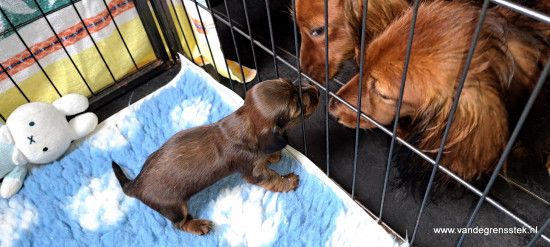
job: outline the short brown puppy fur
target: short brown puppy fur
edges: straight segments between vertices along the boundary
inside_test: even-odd
[[[181,131],[172,137],[159,149],[149,156],[138,176],[132,181],[126,177],[119,166],[113,162],[113,169],[125,194],[138,199],[170,220],[177,229],[202,236],[211,230],[212,221],[192,218],[189,214],[186,201],[193,195],[232,173],[240,172],[246,182],[256,185],[274,192],[286,192],[296,189],[299,180],[298,176],[292,173],[282,176],[267,167],[269,163],[278,161],[281,155],[280,150],[288,144],[285,131],[300,122],[302,110],[305,117],[310,116],[319,104],[318,91],[316,87],[302,84],[303,104],[299,98],[299,89],[288,80],[279,79],[258,83],[248,91],[243,106],[233,113],[215,123]]]
[[[494,7],[487,13],[447,140],[441,164],[467,181],[474,181],[493,171],[508,141],[510,125],[515,124],[516,110],[522,108],[548,57],[548,25],[541,24],[500,7]],[[470,4],[454,2],[421,3],[419,8],[400,117],[405,120],[398,127],[398,135],[434,158],[440,146],[456,91],[479,17],[480,9]],[[395,117],[412,14],[411,8],[401,17],[396,20],[366,47],[364,74],[362,81],[361,111],[382,125],[392,124]],[[339,119],[340,124],[355,128],[357,113],[332,98],[329,104],[331,114]],[[357,107],[359,86],[359,74],[338,90],[337,95]],[[360,127],[364,129],[375,128],[373,124],[361,118]],[[408,165],[411,175],[423,167]]]

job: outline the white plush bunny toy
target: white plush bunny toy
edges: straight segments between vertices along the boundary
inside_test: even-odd
[[[8,198],[18,192],[22,185],[27,172],[26,164],[44,164],[52,162],[61,156],[68,148],[71,142],[85,136],[94,130],[98,122],[97,116],[90,112],[79,115],[68,121],[66,117],[85,111],[88,107],[88,100],[85,96],[78,94],[68,94],[50,104],[42,102],[30,102],[19,107],[7,118],[6,125],[0,126],[0,142],[4,143],[2,147],[13,145],[10,157],[0,157],[0,178],[4,178],[0,188],[0,196]]]

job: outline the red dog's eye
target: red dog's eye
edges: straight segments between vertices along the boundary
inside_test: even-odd
[[[324,27],[318,27],[320,28],[316,28],[312,30],[311,30],[310,34],[313,36],[319,36],[324,34]]]

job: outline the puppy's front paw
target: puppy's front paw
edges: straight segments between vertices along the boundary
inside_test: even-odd
[[[299,176],[293,173],[292,173],[282,176],[282,185],[281,192],[286,192],[295,190],[297,188],[299,181]]]
[[[181,230],[198,235],[199,236],[203,235],[209,232],[214,224],[211,221],[198,219],[192,219],[188,221],[181,227]]]
[[[287,192],[293,190],[298,186],[299,178],[296,174],[292,173],[282,176],[270,169],[266,168],[261,171],[261,176],[244,176],[243,178],[249,183],[256,185],[273,192]]]

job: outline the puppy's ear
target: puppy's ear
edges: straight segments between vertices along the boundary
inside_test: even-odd
[[[266,133],[261,133],[258,137],[258,144],[260,148],[264,153],[268,154],[276,152],[280,150],[286,146],[288,142],[288,138],[285,132],[283,132],[278,126],[270,131],[264,132]]]

